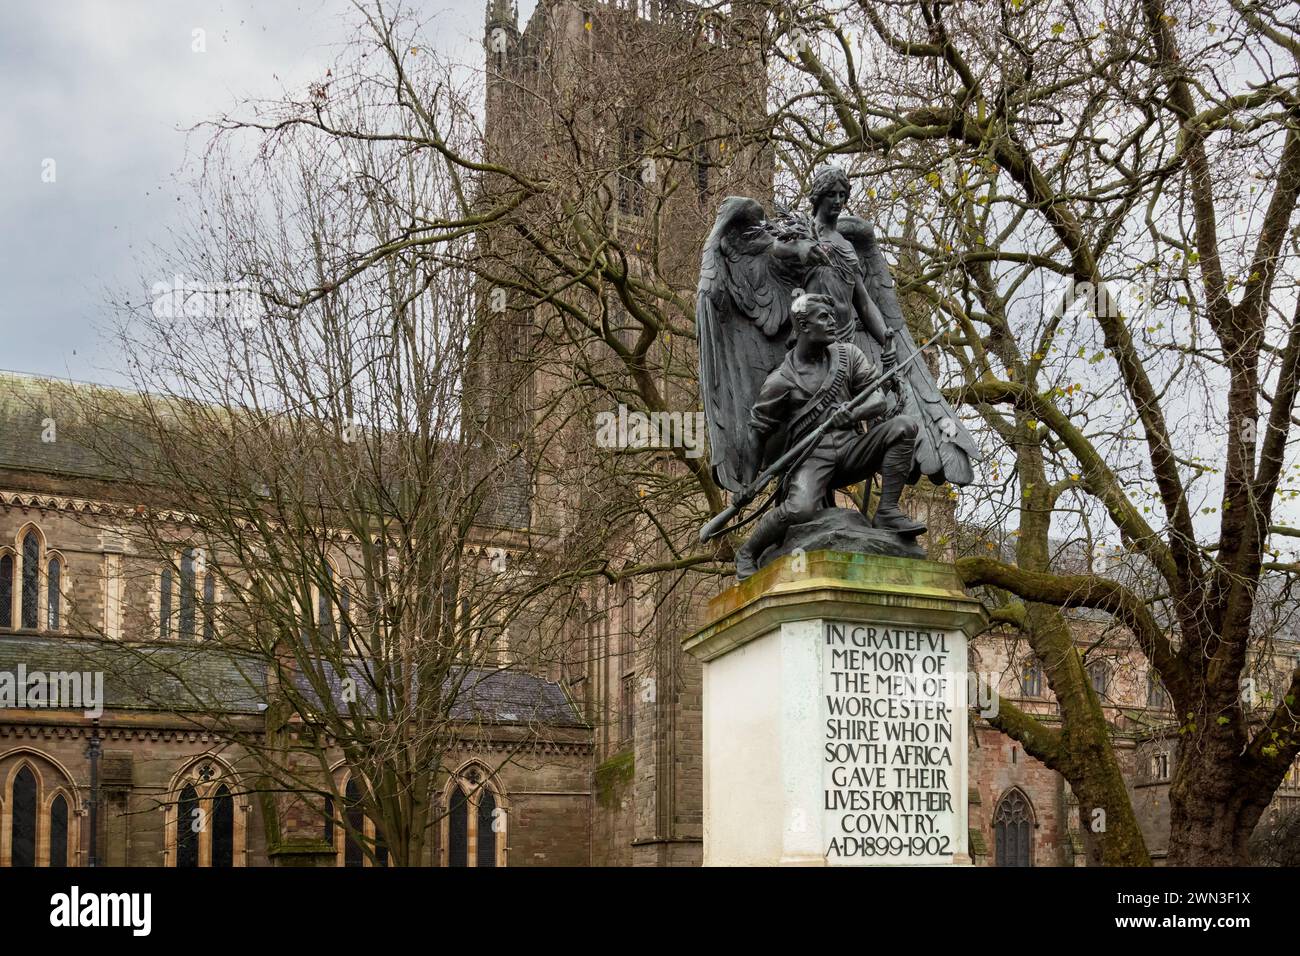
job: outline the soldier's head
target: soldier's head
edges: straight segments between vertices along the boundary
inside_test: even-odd
[[[835,340],[835,325],[834,300],[828,295],[804,293],[797,289],[791,308],[794,330],[798,340],[806,339],[813,344],[828,344]]]
[[[811,184],[810,197],[814,215],[819,213],[823,205],[828,204],[827,211],[836,216],[843,211],[851,193],[850,181],[844,170],[836,165],[827,165],[820,168],[815,175]]]

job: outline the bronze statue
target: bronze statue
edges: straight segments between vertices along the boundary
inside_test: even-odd
[[[927,476],[937,483],[969,484],[976,446],[928,375],[904,321],[889,272],[870,225],[855,217],[841,215],[850,191],[846,173],[829,166],[813,178],[811,220],[787,213],[770,223],[756,201],[738,196],[725,199],[704,249],[697,304],[701,383],[715,478],[741,505],[753,496],[758,475],[816,426],[826,425],[813,445],[790,458],[770,512],[764,515],[737,556],[737,575],[742,579],[776,554],[806,544],[922,557],[914,538],[925,529],[896,506],[903,486]],[[865,480],[881,474],[881,498],[871,525],[855,513],[833,507],[833,490]],[[877,363],[893,375],[888,395],[878,392],[861,405],[847,405],[870,379]],[[816,534],[798,535],[817,524]],[[871,424],[864,436],[860,422]]]

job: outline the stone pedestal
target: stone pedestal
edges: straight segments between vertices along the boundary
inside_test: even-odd
[[[983,605],[964,593],[953,567],[923,560],[821,551],[781,558],[710,603],[710,624],[684,641],[685,649],[703,661],[704,865],[967,865],[967,762],[968,640],[988,625]]]

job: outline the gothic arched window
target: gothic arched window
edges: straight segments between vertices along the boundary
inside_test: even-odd
[[[194,640],[196,626],[195,603],[196,574],[194,550],[186,548],[182,553],[180,563],[179,583],[180,587],[179,602],[179,635],[182,640]]]
[[[211,866],[228,868],[233,866],[234,850],[234,802],[228,787],[222,783],[217,789],[212,799],[211,820],[212,831],[211,848]]]
[[[1005,794],[998,804],[993,817],[995,842],[995,865],[1003,867],[1032,867],[1032,835],[1034,820],[1032,807],[1024,793],[1018,789],[1012,789]]]
[[[196,789],[191,784],[182,789],[178,805],[178,825],[176,867],[199,867],[199,838],[205,827]]]
[[[209,573],[204,576],[203,595],[203,616],[202,639],[206,641],[212,641],[215,636],[215,580],[213,574]]]
[[[0,818],[4,828],[0,835],[0,866],[27,867],[69,867],[77,864],[77,822],[74,810],[75,788],[62,769],[49,758],[39,753],[25,754],[20,752],[13,755],[13,761],[0,766]]]
[[[1026,660],[1022,666],[1021,677],[1022,694],[1026,697],[1034,698],[1043,696],[1043,675],[1041,667],[1037,661],[1031,658]]]
[[[485,789],[480,793],[477,820],[477,867],[496,867],[496,826],[497,820],[495,800],[491,792]]]
[[[36,629],[39,625],[39,615],[38,610],[40,567],[40,540],[34,531],[29,531],[25,536],[22,543],[21,619],[21,627],[27,629]]]
[[[64,867],[76,865],[77,824],[73,808],[75,790],[67,776],[50,758],[34,753],[30,755],[20,753],[0,767],[0,818],[4,828],[0,835],[0,866],[27,867]]]
[[[503,796],[490,776],[480,767],[472,765],[451,779],[445,792],[447,812],[443,826],[443,865],[454,867],[493,867],[505,865],[505,832],[507,817]]]
[[[173,576],[170,569],[164,569],[160,574],[159,632],[160,638],[165,640],[171,638]]]
[[[360,805],[361,801],[358,784],[355,779],[349,779],[345,792],[345,799],[348,827],[345,835],[344,867],[363,867],[365,860],[365,853],[357,834],[364,834],[366,821]]]
[[[47,630],[58,631],[60,624],[60,604],[61,592],[60,588],[61,576],[61,562],[56,558],[51,558],[47,566]]]
[[[244,865],[245,821],[236,804],[235,794],[240,792],[237,780],[229,769],[213,758],[201,758],[173,780],[167,824],[166,862],[168,866],[187,867],[235,867]]]
[[[452,867],[463,867],[468,865],[468,803],[465,793],[459,786],[454,786],[451,795],[449,819],[448,865]]]
[[[10,864],[15,867],[34,867],[36,863],[37,815],[37,779],[31,768],[24,765],[18,772],[14,780],[12,793]]]
[[[1109,685],[1109,669],[1105,661],[1093,661],[1087,665],[1087,674],[1093,689],[1099,697],[1106,697]]]
[[[50,811],[50,849],[49,866],[54,867],[64,867],[69,865],[68,850],[68,827],[69,815],[67,799],[61,794],[57,794],[51,804]]]
[[[376,824],[365,812],[362,796],[361,784],[356,776],[349,774],[343,789],[343,820],[335,815],[335,804],[332,798],[326,797],[325,810],[327,817],[325,839],[335,846],[336,866],[351,867],[389,866],[389,852],[382,834]],[[366,852],[367,845],[373,848],[372,855]]]
[[[7,553],[0,557],[0,627],[13,628],[14,561],[13,555]]]
[[[1168,693],[1158,675],[1154,670],[1149,670],[1147,678],[1147,707],[1154,709],[1165,710],[1170,708],[1171,704]]]

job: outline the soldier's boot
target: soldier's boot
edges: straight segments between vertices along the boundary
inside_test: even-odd
[[[779,505],[759,519],[752,533],[737,552],[735,560],[737,579],[743,581],[758,570],[758,560],[767,548],[782,541],[789,524],[789,520]]]
[[[889,449],[884,458],[881,468],[882,488],[879,502],[872,523],[874,528],[890,531],[904,537],[916,537],[926,531],[926,525],[912,518],[902,511],[898,504],[912,460],[912,442],[899,442]]]

